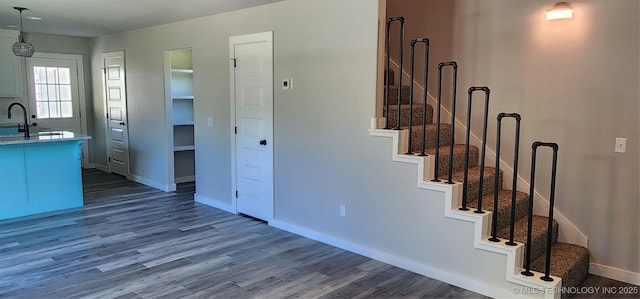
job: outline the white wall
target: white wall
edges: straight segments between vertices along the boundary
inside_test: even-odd
[[[460,0],[455,2],[453,57],[460,65],[460,88],[465,91],[469,86],[488,86],[492,89],[488,145],[495,148],[495,116],[500,112],[517,112],[523,115],[522,128],[520,175],[529,180],[531,144],[535,139],[559,143],[559,158],[556,194],[556,206],[588,236],[592,262],[633,272],[637,276],[640,271],[639,194],[637,185],[640,180],[638,138],[640,130],[639,115],[639,3],[634,0],[607,1],[573,0],[574,18],[570,20],[545,21],[545,12],[554,2],[522,0],[507,1],[495,0]],[[550,151],[540,149],[536,188],[548,198],[550,177]],[[626,154],[614,153],[614,137],[628,137]],[[505,161],[512,161],[512,150],[502,151]],[[513,131],[508,129],[503,134],[512,140]],[[475,128],[480,128],[480,116],[476,115]],[[465,115],[466,103],[458,112]]]

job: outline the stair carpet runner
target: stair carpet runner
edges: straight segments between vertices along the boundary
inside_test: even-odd
[[[562,278],[562,287],[576,287],[588,275],[589,259],[588,250],[582,246],[557,242],[558,232],[558,223],[554,220],[552,232],[551,264],[550,275]],[[426,155],[435,155],[435,139],[437,127],[433,122],[434,108],[430,105],[424,108],[422,103],[414,101],[412,123],[412,132],[411,152],[418,154],[422,149],[422,123],[423,109],[426,109]],[[534,215],[533,219],[531,249],[531,270],[544,273],[548,217]],[[410,86],[402,86],[402,95],[400,108],[397,104],[398,87],[394,85],[394,72],[390,69],[389,104],[389,127],[394,128],[397,123],[397,109],[401,108],[400,121],[402,129],[408,129],[410,106],[409,108]],[[479,148],[470,144],[467,195],[467,208],[476,210],[480,179],[479,154]],[[499,189],[498,206],[497,236],[502,239],[509,240],[511,209],[511,190]],[[514,241],[520,243],[526,243],[528,218],[528,194],[517,191],[516,196],[516,218],[514,236]],[[441,181],[447,181],[450,147],[450,124],[442,123],[440,133],[439,168],[438,174]],[[493,210],[495,179],[502,186],[502,170],[498,178],[495,177],[495,168],[485,166],[483,185],[483,210],[489,211]],[[465,144],[454,144],[453,159],[453,180],[458,183],[463,181]]]

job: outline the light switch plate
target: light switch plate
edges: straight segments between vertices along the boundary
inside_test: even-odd
[[[626,152],[626,145],[627,139],[625,138],[616,138],[615,147],[615,152],[618,153],[622,153]]]
[[[282,90],[293,90],[293,86],[292,84],[293,82],[292,78],[283,78],[282,81]]]
[[[213,127],[213,117],[208,117],[207,120],[207,126],[212,127]]]

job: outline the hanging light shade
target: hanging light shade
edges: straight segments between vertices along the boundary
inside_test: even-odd
[[[20,30],[19,41],[13,44],[12,50],[15,55],[21,57],[32,57],[35,50],[32,44],[26,41],[25,41],[23,29],[22,18],[22,11],[27,10],[26,8],[20,7],[14,7],[14,9],[18,10],[20,14]]]

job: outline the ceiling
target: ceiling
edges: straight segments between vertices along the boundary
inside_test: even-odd
[[[48,34],[91,37],[158,25],[261,5],[281,1],[283,0],[2,0],[0,6],[0,29],[16,29],[6,25],[19,26],[19,13],[12,7],[19,6],[30,9],[23,12],[24,31]],[[41,17],[41,21],[31,20],[26,17]]]

